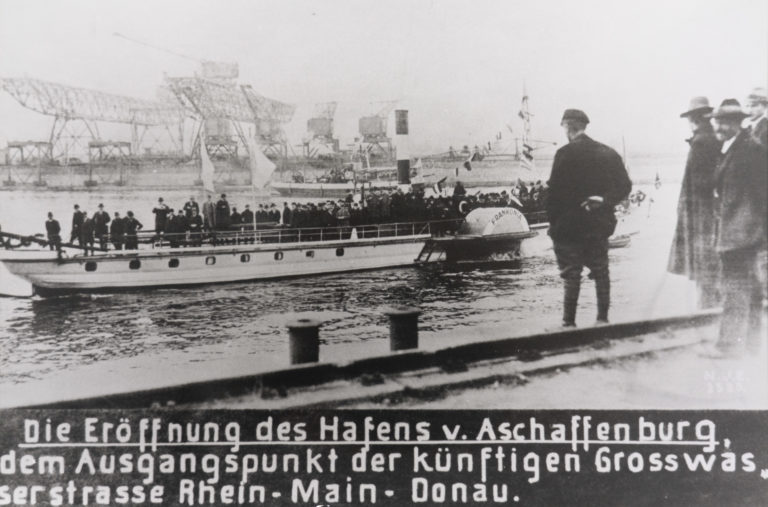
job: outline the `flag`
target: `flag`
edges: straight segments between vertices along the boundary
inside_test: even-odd
[[[199,140],[200,148],[201,167],[200,178],[202,180],[204,191],[211,193],[215,193],[214,178],[215,170],[208,153],[205,141],[205,137],[201,131]]]
[[[265,156],[257,144],[255,139],[250,139],[249,143],[251,180],[251,184],[254,189],[260,189],[264,187],[269,180],[276,167],[274,163]]]
[[[438,195],[441,195],[442,193],[447,176],[445,177],[435,183],[432,188],[434,192]]]

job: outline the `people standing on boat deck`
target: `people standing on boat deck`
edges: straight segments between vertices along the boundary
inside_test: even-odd
[[[171,248],[177,248],[186,241],[187,221],[184,210],[180,209],[176,214],[171,216],[168,220],[164,237],[167,239]]]
[[[158,198],[158,203],[156,207],[152,210],[155,215],[155,231],[157,236],[161,236],[165,231],[168,220],[168,215],[173,213],[173,209],[168,206],[164,202],[162,197]]]
[[[115,212],[114,217],[111,222],[110,229],[110,238],[112,243],[115,250],[122,250],[125,239],[125,228],[124,219],[120,217],[119,212]]]
[[[590,269],[590,276],[595,282],[597,301],[597,323],[607,323],[610,300],[610,285],[608,255],[608,238],[614,232],[617,222],[613,208],[628,196],[631,190],[631,182],[620,156],[614,149],[590,139],[585,132],[590,119],[582,110],[568,109],[564,112],[561,122],[569,142],[556,152],[549,181],[549,194],[546,207],[550,224],[549,233],[553,241],[555,255],[564,284],[563,327],[574,327],[581,282],[581,275],[584,265]]]
[[[138,249],[138,242],[137,231],[143,229],[143,225],[139,220],[135,218],[133,212],[129,210],[124,220],[125,244],[125,250],[133,250]]]
[[[191,209],[192,214],[188,220],[188,226],[190,241],[191,246],[200,246],[202,243],[202,233],[204,225],[202,217],[198,213],[195,209]]]
[[[195,210],[199,215],[200,209],[198,204],[196,201],[194,196],[190,196],[189,200],[184,204],[183,209],[186,217],[189,218],[192,216],[192,211]]]
[[[764,88],[755,88],[749,95],[747,99],[747,109],[749,116],[746,122],[752,136],[756,141],[764,146],[768,146],[768,97]]]
[[[48,217],[45,224],[47,237],[50,249],[51,250],[59,250],[61,247],[61,228],[59,222],[53,218],[53,213],[48,211],[47,217]]]
[[[722,144],[716,137],[707,115],[713,111],[706,97],[693,97],[687,110],[679,116],[688,120],[693,136],[687,140],[690,146],[681,187],[677,211],[677,223],[669,257],[668,268],[669,272],[686,276],[696,282],[698,295],[698,307],[703,308],[711,308],[719,305],[719,289],[718,285],[719,265],[719,258],[713,247],[715,238],[714,175]]]
[[[282,224],[288,227],[292,227],[291,226],[292,211],[287,202],[284,202],[281,217]]]
[[[246,226],[246,230],[250,230],[253,228],[254,218],[254,214],[247,203],[244,210],[241,215],[241,223]]]
[[[281,215],[279,211],[274,203],[270,204],[270,208],[268,213],[270,222],[277,224],[280,222]]]
[[[226,194],[221,194],[221,198],[217,201],[215,211],[215,223],[216,229],[224,231],[228,230],[230,223],[230,207],[228,202],[226,199]]]
[[[722,157],[714,172],[715,202],[717,221],[716,250],[720,256],[722,271],[723,310],[718,341],[715,346],[707,355],[717,358],[735,356],[747,351],[755,353],[761,349],[762,288],[758,280],[757,263],[758,253],[766,248],[767,215],[768,159],[765,146],[756,142],[748,130],[741,128],[741,123],[746,116],[736,99],[726,99],[711,115],[716,136],[723,144],[721,149]]]
[[[79,205],[75,203],[74,208],[70,238],[70,243],[73,243],[76,238],[79,245],[83,246],[80,240],[81,234],[81,228],[84,221],[84,213],[80,209]]]
[[[212,196],[209,194],[206,201],[203,205],[202,212],[205,231],[206,230],[210,231],[215,229],[216,225],[215,216],[216,218],[216,209],[215,205],[212,200]]]
[[[237,210],[236,206],[233,206],[231,210],[230,221],[230,222],[234,227],[235,225],[239,231],[242,224],[242,216]]]
[[[94,228],[94,233],[100,244],[100,249],[105,251],[107,248],[108,225],[111,219],[108,213],[104,211],[104,205],[100,203],[97,211],[92,217]]]
[[[80,241],[81,245],[84,249],[85,255],[87,255],[90,248],[91,256],[94,252],[94,226],[93,219],[87,216],[87,212],[83,211],[84,220],[80,230]]]

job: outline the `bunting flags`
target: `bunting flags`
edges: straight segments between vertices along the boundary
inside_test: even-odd
[[[205,137],[201,129],[199,141],[200,147],[200,154],[201,164],[200,179],[202,180],[204,192],[215,193],[214,177],[215,171],[213,164],[210,159],[205,142]]]

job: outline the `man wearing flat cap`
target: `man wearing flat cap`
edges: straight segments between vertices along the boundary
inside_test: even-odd
[[[563,327],[574,327],[581,280],[581,275],[584,265],[590,269],[590,278],[594,279],[597,297],[597,323],[607,323],[610,300],[610,284],[608,260],[608,238],[614,231],[617,223],[613,208],[630,194],[631,183],[621,158],[615,150],[593,140],[584,133],[589,120],[585,112],[575,109],[566,109],[561,122],[569,142],[556,152],[548,185],[549,189],[546,205],[550,226],[549,230],[561,276],[564,282]]]
[[[714,195],[714,171],[720,155],[721,143],[716,137],[708,116],[713,110],[706,97],[695,97],[691,101],[687,111],[683,112],[680,116],[687,119],[693,135],[687,141],[690,145],[677,208],[677,222],[669,258],[668,271],[672,273],[686,276],[697,283],[698,303],[699,308],[711,308],[719,305],[719,289],[718,285],[719,265],[719,258],[713,247],[715,230]]]
[[[757,278],[757,255],[766,245],[767,216],[768,158],[765,147],[755,141],[747,130],[740,127],[747,114],[743,112],[738,101],[734,99],[726,99],[711,115],[716,137],[723,142],[721,151],[722,157],[714,172],[715,206],[717,222],[716,250],[720,256],[722,267],[723,311],[718,341],[710,356],[719,357],[737,356],[745,352],[745,346],[751,352],[757,352],[761,345],[761,323],[762,289]]]
[[[755,140],[764,146],[768,146],[768,97],[764,88],[756,88],[748,95],[747,102],[747,110],[749,117],[746,121],[746,126]]]

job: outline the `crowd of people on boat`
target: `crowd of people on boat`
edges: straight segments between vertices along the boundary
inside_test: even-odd
[[[402,189],[371,189],[355,197],[351,192],[343,199],[314,202],[284,202],[281,207],[272,203],[247,204],[240,208],[230,203],[224,193],[215,202],[211,194],[201,205],[194,196],[176,209],[168,205],[161,196],[152,210],[154,217],[151,241],[167,242],[171,247],[200,245],[204,239],[224,233],[246,232],[278,228],[287,229],[304,229],[351,228],[399,223],[432,223],[432,233],[439,235],[454,232],[464,217],[474,209],[485,207],[513,207],[530,216],[544,209],[548,187],[540,181],[524,183],[520,181],[508,190],[469,193],[458,180],[450,193],[440,189],[432,195],[426,195],[424,190],[417,188],[407,192]],[[108,213],[100,203],[96,212],[91,216],[76,203],[74,207],[69,243],[76,244],[87,251],[113,249],[117,250],[138,248],[139,232],[146,229],[130,209],[123,216],[120,212]],[[61,226],[49,212],[46,228],[50,249],[58,249],[61,245]]]

